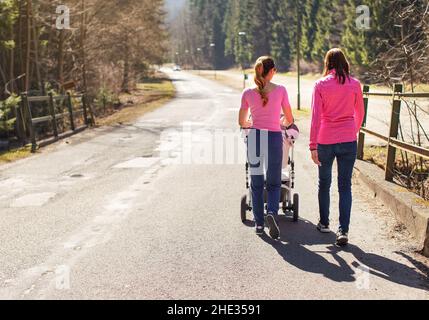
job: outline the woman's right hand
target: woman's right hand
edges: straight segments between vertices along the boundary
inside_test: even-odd
[[[253,122],[249,120],[247,121],[242,124],[242,128],[245,129],[249,129],[253,127]]]
[[[316,150],[312,150],[311,152],[311,156],[313,161],[317,166],[321,166],[322,165],[320,161],[319,162],[318,151]]]

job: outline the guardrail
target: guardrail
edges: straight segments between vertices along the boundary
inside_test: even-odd
[[[401,106],[403,98],[413,98],[417,99],[424,98],[429,98],[429,93],[403,93],[403,85],[399,84],[396,84],[392,93],[384,93],[370,92],[370,87],[366,84],[363,89],[364,95],[365,117],[359,136],[358,145],[358,159],[363,160],[364,156],[364,152],[365,138],[366,134],[373,136],[387,143],[388,150],[387,153],[387,159],[385,177],[386,180],[392,182],[394,178],[394,169],[397,150],[401,150],[425,159],[429,159],[429,149],[425,148],[399,140],[398,139]],[[388,97],[393,99],[390,123],[389,136],[385,136],[376,132],[366,128],[369,99],[370,96],[377,97]]]
[[[23,137],[25,140],[29,135],[32,147],[30,151],[35,152],[38,146],[44,146],[82,131],[87,128],[90,123],[88,116],[88,111],[89,109],[86,103],[85,95],[72,95],[69,92],[65,95],[54,96],[50,94],[46,96],[28,96],[24,94],[21,95],[21,108],[20,112],[24,123],[18,125],[18,136]],[[35,126],[44,123],[50,123],[52,128],[53,138],[42,141],[38,145],[38,141]],[[46,103],[48,107],[47,114],[33,117],[33,103]],[[60,134],[58,128],[58,120],[62,119],[68,119],[69,122],[70,130]],[[55,107],[55,102],[60,102],[61,105],[65,104],[65,108],[58,114]],[[76,120],[78,116],[82,116],[84,124],[78,127],[77,126]],[[81,101],[81,107],[76,110],[73,101],[77,99]]]

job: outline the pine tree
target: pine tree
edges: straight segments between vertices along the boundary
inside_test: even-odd
[[[293,32],[290,23],[293,18],[292,16],[293,8],[289,1],[277,0],[271,0],[270,5],[272,16],[272,28],[271,32],[272,36],[270,42],[271,50],[271,54],[276,61],[280,71],[287,71],[291,65],[292,53],[296,44],[293,40]]]
[[[319,21],[317,19],[319,11],[320,1],[318,0],[306,0],[303,7],[302,28],[302,39],[301,43],[303,56],[307,61],[312,61],[313,57],[313,52],[317,31],[317,25]]]

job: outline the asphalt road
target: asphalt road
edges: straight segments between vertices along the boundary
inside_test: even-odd
[[[297,191],[301,196],[301,220],[296,224],[285,218],[281,221],[282,241],[272,241],[267,237],[257,238],[251,225],[242,225],[239,215],[240,198],[246,192],[243,162],[244,150],[236,122],[240,93],[215,82],[182,72],[174,73],[166,70],[174,79],[179,94],[176,99],[132,124],[88,131],[45,149],[35,157],[0,167],[0,298],[15,299],[313,299],[429,299],[427,269],[413,251],[412,240],[402,233],[392,232],[395,224],[381,204],[374,202],[361,185],[356,185],[350,245],[347,249],[335,248],[335,234],[322,235],[316,232],[317,215],[316,192],[317,188],[316,169],[310,162],[307,151],[308,119],[300,122],[303,134],[296,147],[297,175]],[[332,211],[336,227],[336,209]]]

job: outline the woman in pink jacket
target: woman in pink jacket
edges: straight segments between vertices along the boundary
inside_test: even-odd
[[[321,233],[330,233],[330,190],[332,179],[332,169],[334,160],[337,159],[338,173],[338,186],[340,198],[339,210],[340,216],[340,224],[337,236],[337,244],[341,246],[347,245],[352,204],[352,175],[357,153],[357,135],[361,127],[364,117],[363,93],[360,82],[356,79],[350,76],[350,66],[343,52],[339,49],[332,49],[326,54],[325,63],[324,78],[320,79],[314,87],[312,107],[312,118],[310,140],[310,148],[313,161],[319,168],[319,197],[320,221],[317,227]]]

